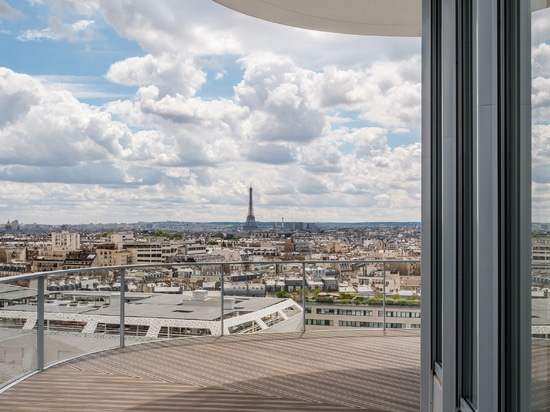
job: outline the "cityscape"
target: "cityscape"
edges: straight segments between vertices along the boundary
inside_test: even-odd
[[[418,222],[402,223],[389,222],[375,223],[332,223],[290,222],[283,219],[279,222],[257,222],[254,214],[252,192],[250,187],[248,212],[245,222],[179,222],[173,221],[114,224],[62,225],[21,224],[16,220],[8,221],[1,230],[0,271],[2,276],[24,273],[102,266],[133,265],[152,263],[197,262],[267,262],[277,260],[313,260],[328,261],[374,259],[382,260],[403,259],[419,260],[421,247],[420,240],[420,226]],[[418,263],[413,271],[406,270],[406,276],[418,276],[414,292],[419,292],[420,267]],[[357,277],[347,274],[346,279],[350,287],[359,285]],[[342,270],[337,264],[333,264],[339,275]],[[391,291],[399,292],[398,282]]]
[[[492,0],[476,2],[425,0],[272,0],[164,0],[148,1],[0,0],[0,319],[0,409],[27,412],[38,410],[276,410],[433,412],[462,411],[550,411],[550,71],[550,0]]]

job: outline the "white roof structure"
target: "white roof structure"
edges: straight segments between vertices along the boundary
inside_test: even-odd
[[[162,328],[177,328],[206,331],[213,335],[221,334],[220,314],[221,310],[221,296],[215,292],[200,291],[204,292],[201,299],[192,298],[188,292],[181,294],[142,294],[143,298],[139,300],[134,300],[126,304],[126,312],[125,325],[139,326],[144,332],[144,338],[158,338]],[[291,299],[238,297],[224,296],[224,334],[260,332],[264,332],[277,324],[277,331],[293,332],[301,330],[302,310],[301,306]],[[46,303],[44,319],[62,325],[79,324],[82,334],[102,333],[101,326],[105,324],[120,325],[120,312],[118,295],[114,292],[111,296],[111,304],[99,308],[84,301],[65,300]],[[21,330],[33,330],[37,321],[36,305],[19,304],[5,307],[0,310],[0,319],[7,320],[24,319],[21,323]],[[286,322],[293,318],[292,322]]]
[[[384,36],[421,36],[421,0],[273,0],[213,0],[218,3],[242,13],[265,20],[286,25],[308,29],[339,33]]]
[[[422,25],[422,0],[213,0],[218,3],[241,13],[265,20],[290,26],[321,31],[349,34],[383,36],[420,37]],[[550,7],[550,0],[532,0],[531,7],[533,11]]]

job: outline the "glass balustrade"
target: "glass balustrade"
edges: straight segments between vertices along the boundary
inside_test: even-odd
[[[36,280],[25,280],[12,284],[0,284],[0,290],[3,296],[13,302],[17,303],[17,308],[5,304],[0,310],[0,386],[7,384],[37,369],[38,361],[37,320],[37,306],[38,298],[36,284]]]
[[[168,264],[149,264],[69,270],[26,274],[0,279],[0,388],[20,377],[73,357],[118,347],[162,339],[173,339],[211,335],[228,335],[250,333],[304,332],[308,330],[365,329],[420,329],[420,261],[264,261],[247,256],[240,262],[187,262]]]

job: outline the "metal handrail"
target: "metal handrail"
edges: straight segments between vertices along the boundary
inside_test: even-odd
[[[355,263],[420,263],[421,259],[367,259],[347,260],[300,260],[258,261],[224,261],[202,262],[184,262],[162,263],[147,263],[126,265],[110,266],[100,266],[85,268],[50,271],[27,273],[0,278],[0,284],[30,279],[68,274],[86,273],[91,271],[110,270],[133,269],[142,269],[160,267],[198,266],[228,265],[255,265],[278,264],[296,264],[298,265],[307,264]]]
[[[384,311],[383,329],[386,330],[386,313],[385,272],[388,263],[421,263],[420,259],[363,259],[349,260],[289,260],[247,261],[187,262],[161,263],[148,263],[129,265],[107,266],[28,273],[0,278],[0,284],[12,283],[20,281],[37,279],[37,359],[36,370],[30,371],[25,377],[45,369],[44,349],[45,341],[44,333],[45,293],[45,279],[56,276],[103,271],[120,271],[120,311],[119,315],[120,347],[125,347],[125,336],[124,332],[125,324],[125,278],[126,270],[157,268],[187,267],[191,266],[198,267],[220,265],[221,310],[221,335],[224,335],[224,301],[223,297],[224,289],[224,281],[223,266],[228,264],[236,266],[249,265],[253,266],[264,265],[292,265],[301,266],[302,278],[302,323],[303,333],[306,329],[306,266],[310,265],[343,263],[348,264],[382,264],[383,276],[383,299]],[[7,383],[0,382],[0,388]]]

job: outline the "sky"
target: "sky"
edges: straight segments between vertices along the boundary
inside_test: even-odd
[[[421,73],[420,39],[344,35],[303,30],[254,19],[207,0],[0,0],[0,222],[17,219],[21,223],[71,224],[152,221],[246,221],[249,185],[254,188],[254,210],[257,221],[341,222],[420,221],[420,125]],[[550,126],[547,120],[550,107],[550,15],[535,17],[536,34],[533,38],[534,108],[534,202],[550,202]]]

